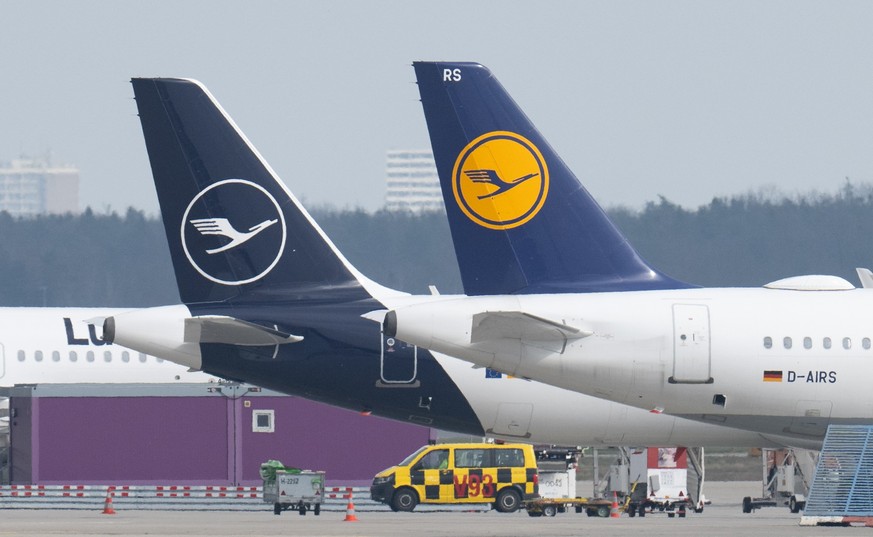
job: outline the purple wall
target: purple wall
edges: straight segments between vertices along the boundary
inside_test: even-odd
[[[139,384],[136,396],[113,396],[124,390],[76,387],[59,396],[47,388],[12,397],[10,405],[20,409],[12,433],[13,460],[12,477],[13,484],[220,485],[260,485],[259,464],[273,458],[291,466],[324,471],[330,484],[358,485],[370,482],[375,473],[396,463],[430,439],[431,429],[358,414],[299,398],[261,393],[246,394],[245,388],[222,387],[223,393],[207,393],[203,386],[191,389],[192,396],[146,396],[150,389]],[[267,409],[275,411],[275,432],[253,432],[252,412]]]
[[[35,405],[38,409],[38,437],[33,440],[36,455],[33,471],[33,481],[41,483],[113,482],[119,475],[131,481],[165,483],[184,475],[186,481],[197,482],[227,481],[231,476],[228,472],[227,455],[228,433],[225,399],[216,397],[67,397],[35,399]]]

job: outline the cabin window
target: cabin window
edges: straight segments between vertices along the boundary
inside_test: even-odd
[[[37,362],[41,362],[43,359],[43,352],[38,350],[39,351],[35,351],[34,357]]]
[[[275,430],[274,417],[275,411],[273,410],[254,410],[252,414],[252,428],[253,432],[273,433]]]
[[[112,356],[111,351],[105,351],[104,354],[104,361],[108,363],[112,361]]]
[[[768,336],[764,337],[763,344],[765,349],[771,349],[772,347],[772,338]]]
[[[421,458],[413,467],[413,471],[424,470],[430,470],[444,468],[448,466],[449,449],[435,449],[422,456]]]
[[[804,337],[803,342],[803,347],[806,349],[811,349],[812,347],[812,339],[809,337]]]
[[[455,468],[481,468],[486,466],[486,449],[476,448],[478,449],[455,449]]]
[[[852,343],[851,338],[847,337],[844,337],[842,341],[842,345],[844,349],[849,350],[847,349],[851,349]]]
[[[831,347],[831,338],[827,337],[823,338],[823,347],[826,349],[830,349]]]
[[[785,337],[783,340],[783,345],[785,349],[791,349],[793,344],[792,339],[791,337]]]
[[[52,360],[55,362],[59,362],[60,360],[60,352],[58,351],[53,351],[52,354]]]
[[[866,337],[862,339],[862,345],[863,349],[868,350],[871,348],[871,339]]]
[[[128,351],[123,351],[121,357],[121,358],[124,363],[128,363],[130,360],[130,355]]]
[[[78,357],[76,351],[70,351],[69,356],[70,363],[71,362],[77,362]]]
[[[93,351],[88,351],[86,355],[86,360],[89,362],[94,362],[95,357]]]
[[[147,356],[143,353],[139,353],[138,357],[140,362],[143,363],[145,363],[147,359]]]
[[[494,465],[500,467],[525,467],[525,458],[522,449],[508,448],[506,449],[496,449],[492,451],[494,458]]]
[[[26,357],[26,355],[25,351],[21,350],[19,350],[17,354],[17,358],[19,362],[21,362],[25,361]]]

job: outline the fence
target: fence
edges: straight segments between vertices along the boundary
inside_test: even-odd
[[[273,511],[273,506],[263,501],[262,487],[190,486],[115,486],[112,495],[114,508],[119,511],[128,510],[225,511]],[[108,486],[90,485],[43,486],[31,485],[0,486],[0,509],[39,509],[100,510],[104,508]],[[326,487],[324,500],[321,506],[321,512],[345,512],[348,506],[350,492],[357,512],[380,512],[390,511],[390,506],[370,500],[369,487]],[[485,511],[491,509],[489,504],[431,505],[422,504],[416,507],[416,511],[428,512],[445,511]]]
[[[116,509],[159,510],[221,510],[254,511],[272,510],[272,506],[263,502],[262,487],[186,486],[114,486],[113,504]],[[102,510],[109,487],[93,485],[70,485],[62,486],[12,485],[0,487],[0,509],[67,509]],[[388,506],[372,501],[369,496],[369,489],[365,487],[331,487],[325,489],[325,496],[321,511],[343,511],[347,508],[349,492],[353,494],[353,500],[358,511],[388,511]]]

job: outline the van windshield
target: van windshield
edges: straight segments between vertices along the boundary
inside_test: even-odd
[[[398,466],[404,466],[408,465],[422,452],[430,446],[423,446],[408,456],[399,463]]]

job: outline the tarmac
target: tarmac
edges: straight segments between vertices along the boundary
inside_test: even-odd
[[[663,512],[640,517],[599,518],[568,512],[552,517],[531,518],[524,512],[501,514],[494,511],[393,513],[389,512],[356,512],[357,521],[345,521],[346,513],[333,511],[303,516],[289,511],[277,517],[266,504],[263,511],[225,511],[117,510],[115,515],[105,515],[99,510],[92,511],[53,509],[0,509],[0,536],[40,535],[91,536],[99,535],[128,536],[154,535],[158,536],[225,535],[269,536],[280,535],[335,536],[519,536],[625,536],[635,533],[648,537],[719,536],[728,537],[762,535],[769,537],[806,536],[869,533],[871,529],[835,527],[799,527],[800,515],[790,513],[786,507],[760,509],[750,514],[742,514],[742,497],[760,495],[760,484],[756,482],[707,483],[707,497],[713,502],[700,513],[689,512],[686,518],[668,518]],[[580,494],[588,492],[580,484]]]

